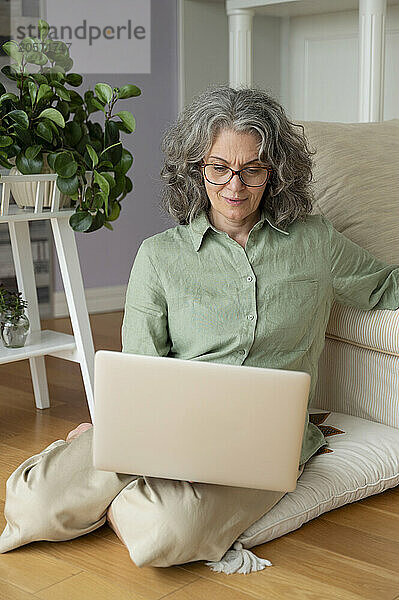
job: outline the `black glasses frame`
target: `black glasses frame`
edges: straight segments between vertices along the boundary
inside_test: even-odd
[[[206,180],[213,185],[225,185],[230,182],[234,175],[238,175],[239,179],[245,186],[250,187],[261,187],[266,184],[267,184],[270,178],[272,172],[272,168],[268,166],[267,167],[263,166],[258,168],[266,169],[267,173],[267,177],[265,182],[259,185],[251,185],[244,182],[241,175],[242,171],[243,171],[251,167],[246,167],[239,170],[235,170],[225,165],[224,166],[231,171],[231,176],[226,182],[222,183],[217,183],[210,181],[207,177],[205,173],[205,166],[215,166],[215,163],[208,163],[201,165],[203,173]]]

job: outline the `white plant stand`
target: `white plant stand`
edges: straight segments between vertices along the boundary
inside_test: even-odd
[[[49,355],[80,363],[81,370],[90,414],[93,423],[94,403],[93,395],[94,383],[94,348],[83,283],[74,232],[67,221],[75,210],[59,208],[60,192],[54,182],[50,208],[43,208],[44,183],[56,180],[57,174],[39,174],[35,175],[4,175],[0,180],[3,184],[0,213],[0,221],[8,223],[18,289],[28,303],[27,312],[31,327],[24,348],[12,348],[0,347],[0,364],[29,358],[36,407],[40,409],[48,408],[50,405],[44,356]],[[39,311],[29,231],[28,220],[50,219],[54,239],[74,335],[47,330],[41,330]],[[10,184],[16,182],[38,182],[35,207],[25,209],[9,204],[10,192]],[[91,173],[86,173],[86,178],[90,181]]]

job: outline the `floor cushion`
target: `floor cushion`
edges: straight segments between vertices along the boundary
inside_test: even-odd
[[[399,484],[399,429],[394,428],[364,419],[335,412],[329,412],[309,408],[311,421],[321,428],[328,442],[328,446],[321,448],[307,463],[294,491],[288,493],[267,513],[245,530],[237,539],[245,549],[277,538],[300,527],[305,523],[326,512],[393,487]]]

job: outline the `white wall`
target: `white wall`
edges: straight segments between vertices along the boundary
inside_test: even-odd
[[[200,93],[210,84],[228,84],[229,79],[228,50],[228,23],[224,3],[213,0],[181,0],[179,7],[181,12],[181,41],[182,69],[183,73],[182,86],[183,104],[189,102],[195,94]],[[280,34],[279,19],[256,15],[254,19],[254,83],[263,87],[277,97],[280,93]]]
[[[182,38],[181,51],[183,62],[183,80],[182,84],[183,104],[190,102],[193,96],[205,89],[210,83],[228,83],[228,23],[223,3],[209,2],[204,2],[196,0],[183,0],[178,4],[181,12],[181,29],[180,34]]]
[[[254,56],[254,84],[262,87],[280,100],[292,118],[310,120],[356,122],[358,114],[358,11],[346,11],[337,13],[289,18],[270,17],[256,14],[254,18],[253,40]],[[186,103],[196,93],[211,83],[228,82],[228,22],[223,2],[207,0],[180,0],[184,8],[182,21],[183,35],[183,85]],[[385,120],[399,117],[399,6],[389,6],[387,16],[385,96]]]
[[[355,122],[358,116],[358,14],[356,10],[347,12],[291,18],[289,28],[289,73],[283,74],[289,79],[289,111],[294,118],[308,120]],[[385,95],[384,121],[399,116],[399,6],[390,6],[388,10],[386,25]]]

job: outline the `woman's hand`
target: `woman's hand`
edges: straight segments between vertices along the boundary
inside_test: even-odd
[[[69,432],[66,438],[66,441],[69,442],[76,437],[77,437],[90,428],[93,425],[90,423],[81,423],[74,429]]]

